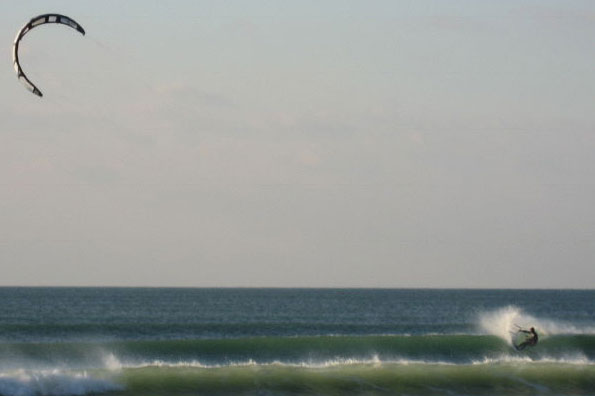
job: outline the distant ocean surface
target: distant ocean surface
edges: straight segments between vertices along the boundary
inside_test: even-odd
[[[182,289],[148,288],[0,288],[0,396],[128,395],[542,395],[595,395],[595,290],[557,290],[295,289]],[[535,327],[540,336],[538,345],[517,352],[509,342],[514,326]]]

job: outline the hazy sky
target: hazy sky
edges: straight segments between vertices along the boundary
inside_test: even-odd
[[[0,285],[439,287],[595,287],[595,3],[591,1],[454,0],[220,1],[57,1],[4,1],[0,7],[0,37],[3,61],[0,76]],[[64,26],[46,25],[31,31],[20,44],[23,69],[45,95],[40,100],[19,83],[12,68],[12,43],[17,31],[32,17],[47,12],[63,13],[77,20],[88,31],[85,37]]]

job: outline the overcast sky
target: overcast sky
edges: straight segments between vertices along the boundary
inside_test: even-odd
[[[594,288],[595,280],[595,1],[370,0],[230,1],[73,1],[5,1],[0,7],[1,72],[0,77],[0,285],[47,285],[317,287],[484,287]],[[42,99],[31,94],[18,81],[12,68],[12,43],[17,31],[32,17],[47,12],[63,13],[78,21],[87,31],[86,37],[64,26],[44,25],[33,30],[21,41],[21,63],[28,76],[45,93]]]

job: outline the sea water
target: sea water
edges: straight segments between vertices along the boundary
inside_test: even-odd
[[[522,290],[320,289],[173,289],[151,288],[0,288],[0,396],[53,395],[380,395],[595,395],[595,290]],[[537,346],[516,352],[509,339],[517,327],[535,327],[540,337]]]

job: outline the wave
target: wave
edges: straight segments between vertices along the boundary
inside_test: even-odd
[[[582,355],[567,356],[562,358],[548,357],[538,357],[501,355],[503,356],[474,360],[468,363],[458,364],[447,361],[417,360],[402,358],[384,360],[375,355],[367,359],[335,359],[324,361],[283,362],[279,361],[260,363],[253,360],[234,362],[223,364],[209,364],[199,361],[163,361],[159,360],[128,365],[122,364],[120,369],[165,368],[195,368],[208,369],[242,367],[282,367],[315,369],[354,366],[380,366],[385,365],[406,366],[413,365],[440,366],[444,365],[453,366],[532,363],[540,363],[583,366],[595,366],[595,361],[589,359]]]
[[[156,343],[127,343],[104,345],[101,355],[97,345],[68,345],[69,350],[92,348],[98,359],[93,368],[88,363],[62,356],[54,359],[54,368],[48,370],[33,368],[38,362],[28,361],[28,369],[0,369],[0,396],[59,396],[109,394],[116,396],[205,394],[212,395],[251,395],[255,394],[294,395],[408,394],[412,395],[469,394],[534,394],[536,389],[548,389],[542,394],[591,394],[595,386],[595,360],[579,349],[572,351],[564,347],[565,353],[550,353],[553,349],[549,346],[539,353],[517,353],[495,336],[436,336],[410,337],[379,336],[363,337],[302,337],[298,339],[272,339],[220,340],[223,345],[214,345],[209,354],[204,340]],[[329,347],[338,353],[327,356],[305,352],[295,358],[279,358],[279,352],[258,355],[257,348],[278,345],[294,347],[302,342],[322,345],[327,342],[340,344]],[[401,348],[409,342],[414,346],[430,342],[439,349],[452,343],[449,354],[414,354]],[[349,342],[370,347],[361,351],[398,346],[390,351],[350,354],[338,347]],[[38,356],[50,350],[55,353],[60,346],[37,345]],[[578,341],[574,337],[559,337],[558,342],[567,346]],[[243,341],[248,353],[232,352],[240,346],[230,342]],[[467,345],[470,349],[464,359],[456,355]],[[579,336],[587,339],[587,343],[595,344],[595,337]],[[195,351],[184,355],[179,353],[184,347]],[[232,358],[229,353],[248,356],[243,358]],[[154,359],[147,358],[152,353],[161,357]],[[167,348],[179,352],[163,353]]]
[[[508,306],[496,310],[484,312],[479,315],[478,320],[479,326],[484,333],[496,336],[511,344],[511,332],[515,332],[519,328],[526,328],[535,327],[536,331],[542,336],[575,335],[595,335],[595,326],[590,325],[580,326],[562,321],[536,317],[530,314],[525,313],[522,309],[514,306]]]
[[[13,372],[0,373],[0,395],[7,396],[64,396],[94,394],[121,390],[125,388],[121,385],[106,379],[97,378],[89,375],[85,372],[64,372],[60,370],[40,371],[34,371],[18,370]]]
[[[491,361],[462,365],[407,361],[383,362],[373,361],[329,362],[323,365],[291,365],[280,363],[260,364],[252,363],[215,367],[162,364],[137,367],[124,367],[117,370],[97,370],[90,373],[55,370],[47,372],[39,371],[21,371],[0,374],[0,396],[62,396],[107,394],[116,396],[165,395],[169,396],[195,394],[222,395],[251,395],[255,394],[290,395],[381,395],[392,394],[427,395],[450,395],[475,394],[480,395],[561,394],[590,395],[595,386],[595,366],[543,361],[520,365],[516,362]]]
[[[456,365],[447,364],[356,363],[346,365],[342,364],[319,367],[299,367],[277,364],[216,367],[148,367],[125,369],[117,374],[116,381],[122,386],[117,395],[186,395],[190,394],[221,395],[251,395],[260,394],[283,395],[380,395],[395,394],[422,395],[497,395],[544,394],[548,395],[563,394],[584,395],[591,394],[595,383],[595,367],[571,365],[558,363],[536,363],[519,365],[515,363]]]
[[[91,368],[117,367],[123,361],[127,366],[149,361],[198,361],[210,365],[225,365],[235,362],[253,361],[260,364],[278,361],[290,363],[309,361],[320,362],[343,359],[365,360],[376,355],[380,360],[402,359],[436,361],[449,361],[455,363],[469,362],[473,359],[503,354],[511,351],[510,347],[496,337],[490,336],[340,336],[300,337],[263,337],[236,339],[157,341],[138,341],[103,343],[90,343],[0,344],[0,368],[17,368],[26,367],[35,369],[80,367]]]
[[[278,362],[297,365],[333,362],[419,362],[465,364],[490,360],[528,358],[534,361],[554,359],[560,362],[574,360],[587,362],[595,361],[595,335],[563,335],[543,337],[536,347],[519,352],[510,346],[506,340],[493,335],[428,335],[424,336],[335,336],[305,337],[262,337],[238,339],[157,341],[136,341],[101,343],[0,344],[0,370],[6,370],[23,368],[40,370],[57,368],[116,369],[123,367],[134,367],[153,362],[183,363],[199,361],[202,366],[219,367],[248,362],[263,364]]]

